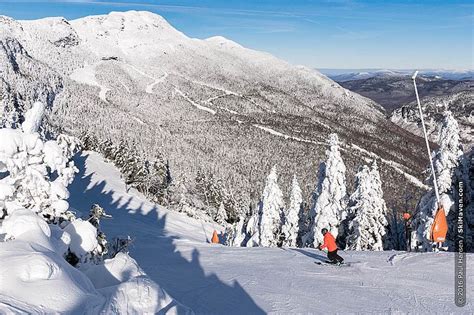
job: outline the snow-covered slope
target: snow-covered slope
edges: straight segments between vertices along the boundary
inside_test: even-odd
[[[469,314],[474,312],[473,290],[467,290],[467,304],[463,309],[454,306],[454,258],[452,253],[408,253],[391,251],[385,252],[344,252],[340,254],[348,261],[353,263],[351,267],[318,266],[313,262],[325,259],[324,253],[313,249],[267,248],[237,248],[208,244],[206,240],[214,227],[150,204],[137,193],[127,192],[117,169],[93,152],[85,152],[75,160],[80,172],[70,189],[72,193],[69,202],[79,210],[88,208],[91,203],[99,202],[114,218],[102,223],[108,237],[129,233],[134,239],[131,254],[147,274],[178,301],[192,308],[196,314],[262,314],[266,313],[283,314],[355,313],[362,314],[382,313],[397,314]],[[468,287],[474,282],[474,265],[468,262],[467,279]],[[474,258],[473,254],[468,254],[468,261]]]
[[[93,134],[101,142],[109,140],[116,145],[126,143],[144,157],[159,155],[169,162],[174,179],[187,194],[193,190],[198,170],[224,181],[229,192],[244,209],[255,204],[262,188],[262,180],[274,163],[281,166],[282,189],[286,190],[294,173],[299,173],[304,194],[308,198],[314,187],[317,166],[324,156],[324,144],[329,133],[336,132],[347,150],[342,153],[348,169],[348,176],[353,177],[356,166],[377,155],[389,163],[381,164],[384,189],[389,207],[402,206],[402,191],[417,191],[418,187],[406,182],[404,174],[420,179],[426,162],[419,158],[423,142],[386,119],[383,109],[373,101],[351,92],[314,70],[289,64],[266,53],[251,50],[220,36],[202,40],[190,38],[173,28],[160,16],[147,12],[130,11],[83,18],[71,22],[59,17],[30,21],[18,21],[2,16],[0,39],[3,43],[14,42],[22,53],[13,54],[14,49],[7,45],[5,51],[0,50],[0,70],[6,65],[12,71],[0,73],[4,87],[0,86],[3,106],[17,110],[20,122],[22,108],[35,101],[38,96],[44,97],[52,109],[49,122],[54,128],[79,137],[86,133]],[[33,64],[16,62],[26,59]],[[392,165],[401,165],[402,173],[396,168]]]

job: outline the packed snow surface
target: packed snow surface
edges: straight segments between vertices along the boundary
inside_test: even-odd
[[[71,187],[70,205],[84,212],[93,202],[101,205],[114,217],[102,223],[106,236],[130,234],[134,240],[130,254],[141,267],[130,265],[122,267],[123,256],[115,260],[114,266],[107,266],[111,277],[116,278],[117,270],[124,269],[131,276],[139,274],[140,268],[165,291],[178,301],[191,308],[197,314],[252,314],[275,313],[281,314],[362,313],[469,314],[474,312],[474,290],[468,290],[474,281],[474,265],[468,261],[474,257],[471,253],[467,257],[467,305],[461,309],[454,305],[454,255],[450,253],[411,253],[390,251],[380,252],[340,252],[347,262],[353,262],[351,267],[320,266],[313,263],[325,259],[325,253],[314,249],[272,248],[243,248],[209,244],[208,240],[214,227],[183,215],[149,203],[136,192],[128,191],[120,177],[119,171],[95,153],[87,152],[75,159],[80,172]],[[95,271],[88,271],[96,289],[103,286]],[[121,290],[127,290],[126,284],[122,284]]]

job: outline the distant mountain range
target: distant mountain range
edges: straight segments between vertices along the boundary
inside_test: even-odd
[[[465,150],[472,148],[474,143],[474,71],[470,70],[460,71],[434,70],[423,70],[417,79],[417,85],[423,108],[428,131],[431,140],[437,142],[438,124],[442,119],[444,110],[450,110],[459,123],[461,132],[461,139]],[[371,99],[383,106],[392,121],[401,127],[417,135],[422,136],[420,119],[416,102],[411,70],[359,70],[323,69],[323,73],[335,80],[342,86],[354,92],[358,93]]]
[[[439,96],[426,96],[421,100],[427,131],[431,140],[435,142],[438,140],[438,124],[442,121],[443,117],[442,113],[446,110],[451,111],[458,122],[460,130],[460,136],[464,151],[468,151],[474,148],[474,89],[457,92],[453,92],[452,94]],[[423,136],[418,107],[415,100],[393,111],[390,117],[391,121],[411,132],[417,135]]]
[[[413,81],[410,76],[377,76],[377,77],[339,82],[344,87],[354,92],[358,93],[375,101],[384,107],[389,114],[394,110],[402,106],[415,100],[415,95]],[[418,76],[417,81],[418,90],[421,98],[425,97],[448,96],[459,92],[472,90],[474,84],[474,80],[451,80],[441,79],[437,77]]]
[[[411,76],[415,70],[409,69],[405,70],[375,69],[317,69],[319,71],[335,81],[340,82],[363,79],[376,78],[412,77]],[[474,80],[474,70],[419,70],[419,76],[422,77],[449,80]]]

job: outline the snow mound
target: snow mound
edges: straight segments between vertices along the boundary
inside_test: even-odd
[[[89,279],[78,270],[73,267],[59,254],[32,241],[24,241],[21,236],[17,239],[6,242],[0,242],[0,300],[0,306],[4,303],[10,306],[9,312],[16,309],[20,313],[28,312],[37,313],[68,313],[75,312],[90,313],[105,303],[105,298],[96,291]],[[38,239],[44,238],[43,231],[34,231],[30,230],[27,234]],[[26,214],[29,210],[15,212],[19,224],[19,217],[32,217]],[[0,312],[5,311],[0,308]]]
[[[162,289],[154,282],[148,278],[138,265],[136,261],[127,254],[120,253],[112,259],[105,260],[103,264],[90,266],[84,271],[96,288],[107,297],[107,303],[104,309],[104,313],[135,314],[148,314],[155,313],[161,310],[166,310],[166,314],[192,314],[190,310],[175,301]]]
[[[51,236],[51,232],[49,227],[47,223],[36,214],[29,210],[25,209],[19,209],[15,211],[4,220],[0,230],[1,232],[6,234],[6,238],[12,238],[16,239],[27,233],[41,233],[47,237]]]
[[[18,152],[19,148],[23,146],[23,136],[20,130],[14,129],[0,129],[0,139],[3,139],[0,142],[0,160],[3,160],[4,158],[13,156],[14,154]]]
[[[119,285],[121,282],[126,281],[134,277],[145,275],[144,273],[133,259],[128,255],[123,253],[118,253],[117,256],[112,259],[106,259],[102,265],[88,267],[84,272],[91,280],[97,289]]]
[[[64,230],[66,232],[70,235],[70,242],[69,247],[71,251],[79,257],[85,256],[88,252],[92,252],[98,245],[97,236],[97,229],[89,222],[81,219],[77,219],[69,224]]]
[[[108,300],[109,302],[105,309],[105,313],[124,314],[151,314],[156,312],[162,310],[168,314],[193,314],[193,312],[185,308],[184,308],[171,298],[154,282],[148,278],[143,276],[140,276],[123,283],[113,288],[104,289],[103,292],[111,291]]]
[[[193,314],[190,310],[174,300],[159,286],[148,277],[138,265],[136,261],[126,254],[120,253],[114,258],[105,260],[102,264],[83,264],[83,271],[73,267],[62,257],[68,248],[79,257],[97,248],[96,228],[87,221],[79,219],[72,222],[63,230],[58,225],[49,225],[35,213],[27,209],[17,209],[2,222],[0,233],[4,233],[8,236],[6,242],[0,242],[0,313],[72,313],[97,314],[101,312],[107,314],[150,314],[164,311],[168,314]]]
[[[53,261],[46,258],[45,256],[38,253],[35,253],[28,256],[29,264],[22,271],[19,276],[21,280],[27,282],[32,282],[40,280],[47,280],[54,279],[58,278],[59,266]]]

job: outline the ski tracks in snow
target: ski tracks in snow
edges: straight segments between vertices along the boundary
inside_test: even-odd
[[[388,262],[393,266],[397,265],[399,262],[403,262],[407,259],[411,258],[413,255],[409,252],[405,253],[399,253],[391,255],[387,260],[387,262]]]

